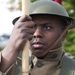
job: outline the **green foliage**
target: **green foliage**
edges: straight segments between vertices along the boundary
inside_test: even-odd
[[[30,0],[31,2],[35,2],[37,0]]]
[[[64,47],[66,51],[66,52],[70,52],[71,54],[75,56],[75,32],[72,30],[71,29],[68,33],[67,37],[66,38],[63,43],[64,43]]]
[[[75,17],[75,0],[62,0],[64,1],[63,4],[66,9],[71,17]]]
[[[9,0],[9,3],[11,4],[16,1],[14,0]]]
[[[67,36],[64,42],[63,42],[65,50],[68,52],[69,52],[73,55],[75,56],[75,29],[69,31]],[[70,16],[71,17],[75,18],[75,0],[63,0],[63,5],[66,9],[68,13]]]

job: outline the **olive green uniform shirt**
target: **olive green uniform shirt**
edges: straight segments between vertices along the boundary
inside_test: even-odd
[[[30,65],[30,72],[29,70],[30,75],[60,75],[62,64],[63,57],[65,56],[64,53],[64,51],[62,47],[60,48],[59,48],[55,50],[53,50],[53,51],[48,53],[46,57],[43,59],[37,59],[35,56],[34,58]],[[1,75],[22,75],[21,70],[21,59],[19,58],[17,58],[16,62],[12,65],[11,65],[7,71],[3,74],[2,73],[1,71],[0,74]],[[0,55],[0,63],[1,61],[1,53]],[[75,75],[75,73],[73,74]]]

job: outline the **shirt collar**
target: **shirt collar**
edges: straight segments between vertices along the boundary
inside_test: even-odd
[[[64,53],[64,48],[62,47],[52,50],[50,50],[50,52],[46,55],[44,59],[39,59],[36,57],[35,56],[33,62],[35,65],[37,61],[39,61],[43,63],[48,62],[56,62],[60,61]]]

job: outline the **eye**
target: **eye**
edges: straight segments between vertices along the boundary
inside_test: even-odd
[[[51,30],[52,26],[49,24],[44,24],[43,27],[44,30]]]
[[[52,28],[49,26],[45,26],[44,29],[49,30]]]

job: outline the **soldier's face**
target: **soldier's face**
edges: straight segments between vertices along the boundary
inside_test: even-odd
[[[52,46],[58,38],[62,33],[61,22],[61,20],[56,17],[54,17],[47,15],[42,16],[44,15],[40,16],[34,16],[33,18],[34,24],[35,22],[34,28],[36,29],[33,35],[33,37],[31,41],[30,42],[30,49],[33,54],[38,57],[44,56],[48,51],[48,48]],[[59,41],[54,47],[54,48],[51,49],[55,49],[61,46],[62,44],[62,42],[63,36]]]

